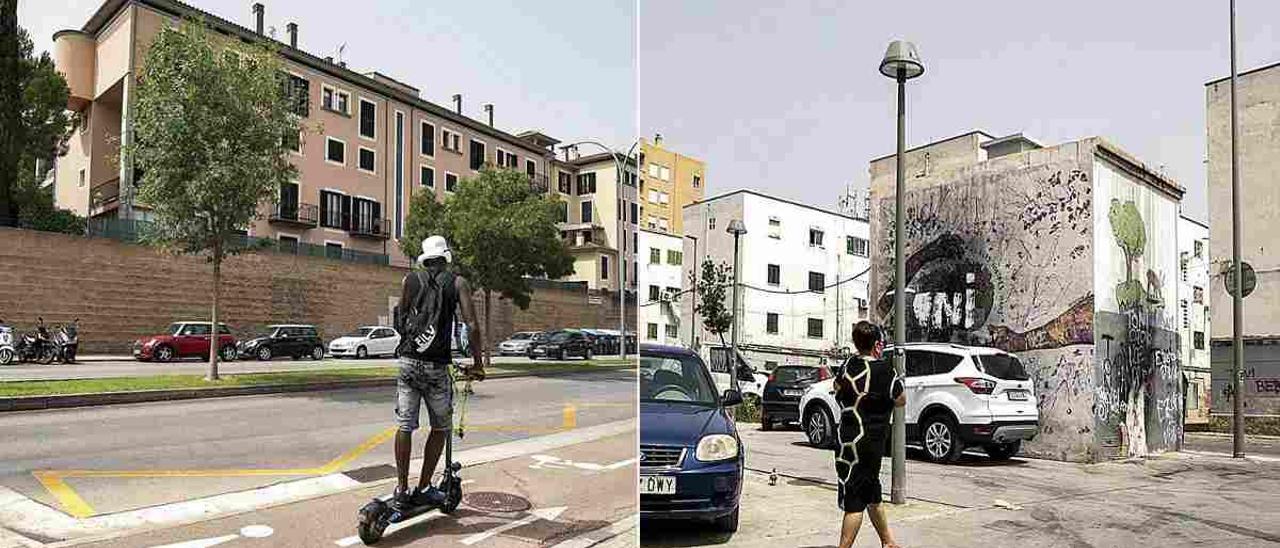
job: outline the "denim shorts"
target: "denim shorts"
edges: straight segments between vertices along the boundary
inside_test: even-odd
[[[432,431],[443,431],[451,428],[453,395],[452,382],[448,369],[452,364],[436,364],[400,357],[397,391],[396,421],[400,431],[411,432],[419,428],[419,411],[425,401],[430,426]]]

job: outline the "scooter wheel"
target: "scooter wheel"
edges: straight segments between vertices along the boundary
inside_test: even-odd
[[[358,526],[358,536],[365,545],[373,545],[380,541],[388,524],[384,517],[389,508],[381,501],[373,501],[361,508]]]
[[[8,348],[0,348],[0,365],[9,365],[15,361],[15,355],[14,351]]]

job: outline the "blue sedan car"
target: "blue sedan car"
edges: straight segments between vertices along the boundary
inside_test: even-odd
[[[640,348],[641,442],[639,491],[641,496],[641,517],[645,519],[697,520],[711,522],[719,531],[732,532],[737,530],[744,464],[743,448],[728,407],[741,403],[741,394],[730,389],[719,395],[707,367],[700,357],[687,349],[643,344]]]

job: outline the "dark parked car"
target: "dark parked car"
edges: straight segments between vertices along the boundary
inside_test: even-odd
[[[561,330],[553,333],[544,341],[530,343],[529,359],[546,358],[563,359],[569,356],[576,356],[591,360],[594,351],[593,342],[587,334],[576,330]]]
[[[270,325],[264,335],[241,343],[239,353],[243,356],[251,356],[264,361],[280,356],[287,356],[297,359],[305,356],[315,360],[323,359],[326,351],[314,325]]]
[[[762,391],[762,401],[761,418],[762,430],[771,430],[775,424],[800,422],[799,403],[801,398],[810,385],[831,378],[832,374],[826,366],[810,366],[788,365],[775,368],[769,377]]]
[[[729,408],[742,402],[740,394],[732,389],[718,394],[706,365],[698,355],[684,348],[644,344],[640,346],[639,372],[640,378],[640,507],[642,519],[673,519],[707,521],[720,531],[733,532],[738,528],[740,499],[744,466],[744,451]]]
[[[211,346],[211,322],[186,321],[172,323],[164,334],[146,336],[135,341],[132,353],[136,360],[165,362],[175,359],[190,357],[209,358]],[[233,361],[237,356],[236,340],[226,325],[220,323],[218,342],[219,353],[223,361]]]

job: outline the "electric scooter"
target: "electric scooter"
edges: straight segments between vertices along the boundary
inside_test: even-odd
[[[0,365],[9,365],[15,361],[17,357],[17,353],[14,344],[14,333],[11,327],[4,324],[4,320],[0,318]]]
[[[429,504],[406,508],[396,508],[392,503],[395,495],[388,495],[375,498],[359,510],[358,536],[365,545],[373,545],[381,539],[385,530],[390,524],[398,523],[437,509],[446,515],[451,514],[459,507],[462,497],[461,463],[453,461],[452,455],[453,439],[455,431],[460,439],[465,435],[465,394],[470,393],[470,385],[472,378],[466,370],[455,365],[454,368],[465,375],[463,409],[458,424],[447,438],[444,453],[445,466],[439,488],[445,493],[444,502],[440,505]]]

